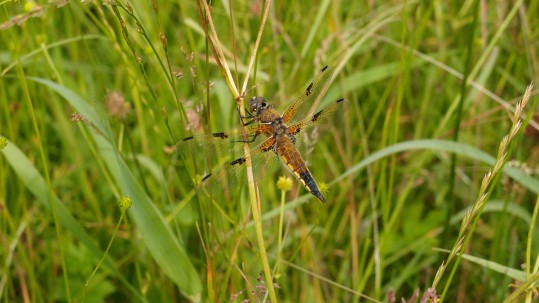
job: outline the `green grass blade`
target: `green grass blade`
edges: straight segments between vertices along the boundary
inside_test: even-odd
[[[43,177],[38,171],[34,165],[18,147],[12,142],[8,141],[7,146],[2,151],[6,159],[25,186],[35,197],[43,205],[50,210],[51,206],[49,199],[48,188]],[[95,257],[96,263],[104,253],[101,249],[96,246],[93,239],[73,216],[61,201],[54,194],[52,199],[55,199],[57,215],[60,223],[72,233],[74,237],[83,243],[86,247]],[[106,258],[104,264],[116,277],[120,279],[129,290],[142,301],[145,301],[141,294],[123,277],[114,265],[110,258]]]
[[[405,151],[421,149],[453,153],[483,162],[487,165],[494,165],[495,158],[475,147],[462,143],[457,143],[452,141],[431,139],[418,140],[403,142],[395,144],[374,153],[364,159],[357,164],[353,166],[343,174],[335,179],[331,184],[335,183],[347,177],[357,173],[367,166],[381,159],[393,154]],[[510,167],[505,167],[503,172],[510,177],[533,192],[539,194],[539,180],[527,175],[519,169]]]
[[[155,260],[170,279],[174,281],[184,295],[194,301],[200,301],[200,295],[202,287],[198,274],[188,257],[184,247],[180,243],[167,224],[164,218],[152,202],[117,151],[115,147],[108,138],[113,137],[109,127],[99,117],[98,113],[81,97],[69,89],[48,80],[33,78],[31,79],[43,84],[56,91],[72,106],[92,123],[101,133],[92,132],[95,141],[99,152],[116,182],[122,189],[122,193],[130,197],[133,203],[130,213],[137,225],[145,243]]]
[[[496,262],[490,261],[483,258],[476,257],[468,254],[462,254],[462,258],[471,262],[482,266],[489,269],[505,275],[515,280],[522,282],[526,281],[526,273],[523,271],[508,267],[503,265]],[[450,250],[442,249],[435,249],[438,251],[450,253]]]

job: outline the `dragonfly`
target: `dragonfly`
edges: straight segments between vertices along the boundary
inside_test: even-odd
[[[249,108],[243,116],[239,114],[243,126],[236,129],[220,132],[190,136],[183,139],[180,143],[197,142],[201,149],[210,144],[225,145],[244,145],[240,143],[248,143],[251,147],[249,151],[205,175],[201,180],[201,186],[216,186],[220,182],[226,182],[239,176],[242,171],[246,171],[247,163],[251,163],[257,179],[262,178],[267,171],[267,167],[272,167],[271,162],[278,158],[300,182],[306,190],[322,202],[326,201],[317,183],[302,157],[298,147],[306,145],[312,146],[316,141],[317,127],[331,126],[335,120],[342,119],[350,104],[346,99],[340,98],[321,110],[315,112],[317,106],[325,94],[331,82],[334,70],[326,65],[316,76],[299,94],[289,106],[281,114],[265,97],[254,96],[249,101]],[[315,129],[311,135],[307,137],[307,129]]]

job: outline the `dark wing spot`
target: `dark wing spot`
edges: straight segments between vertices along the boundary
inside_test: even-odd
[[[244,157],[240,157],[242,158],[239,158],[229,163],[229,165],[231,165],[242,164],[246,162],[246,158]]]
[[[344,101],[344,98],[341,98],[337,100],[336,103],[340,103],[340,102]]]
[[[314,122],[318,119],[322,112],[322,110],[318,112],[314,115],[313,116],[311,120],[313,121],[311,122]]]
[[[293,144],[297,143],[296,142],[296,138],[295,135],[296,134],[292,135],[293,134],[289,135],[289,137]]]
[[[306,92],[306,96],[309,96],[311,92],[311,90],[313,86],[314,83],[309,83],[311,84],[307,87]]]
[[[228,138],[228,135],[227,134],[222,132],[217,132],[219,133],[213,133],[213,136],[219,138],[223,139]]]
[[[212,173],[208,174],[202,178],[202,181],[204,181],[210,177],[211,177],[212,174],[210,174]]]
[[[295,145],[296,142],[296,137],[299,133],[301,130],[301,128],[298,128],[292,132],[286,134],[288,135],[288,136]]]
[[[186,141],[190,140],[194,138],[193,136],[188,136],[190,137],[187,137],[183,139],[182,140],[182,141]]]
[[[328,67],[327,65],[322,68],[321,72],[325,71]]]

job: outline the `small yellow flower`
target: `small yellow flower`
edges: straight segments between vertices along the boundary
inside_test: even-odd
[[[0,136],[0,150],[4,149],[7,145],[7,140],[4,136]]]
[[[123,211],[124,211],[130,208],[132,204],[132,201],[130,197],[124,196],[125,197],[121,197],[119,201],[119,205],[122,210]]]
[[[33,1],[28,1],[24,6],[24,10],[27,12],[29,12],[33,10],[36,6],[36,3]]]
[[[322,194],[325,195],[328,193],[329,193],[329,187],[326,182],[321,182],[319,185],[319,189]]]
[[[292,187],[292,182],[291,178],[284,176],[280,176],[277,182],[277,188],[278,188],[283,191],[289,191]]]

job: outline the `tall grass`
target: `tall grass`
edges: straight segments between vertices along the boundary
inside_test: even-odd
[[[7,302],[193,301],[198,302],[396,302],[401,297],[412,303],[424,299],[452,302],[532,302],[538,275],[536,218],[539,181],[536,174],[538,121],[534,119],[537,92],[529,86],[538,76],[537,47],[539,1],[487,2],[394,1],[388,2],[280,1],[212,2],[198,1],[1,3],[0,24],[0,214],[0,298]],[[326,205],[317,201],[285,169],[269,170],[260,181],[257,165],[231,188],[200,190],[194,183],[209,169],[200,162],[211,152],[213,167],[225,160],[227,149],[190,149],[177,142],[195,133],[220,131],[240,126],[238,112],[252,95],[264,96],[279,109],[284,109],[324,65],[334,66],[335,76],[320,109],[341,97],[353,103],[345,115],[320,136],[313,150],[301,150],[317,182],[325,189]]]

